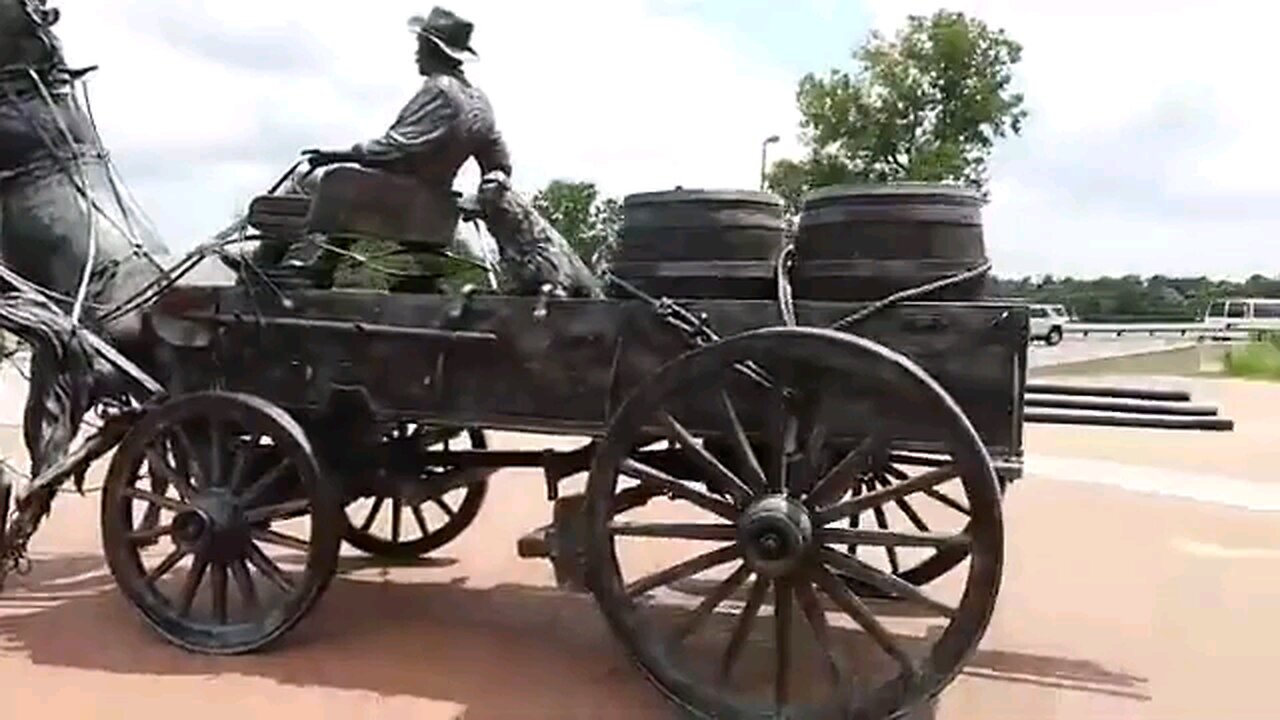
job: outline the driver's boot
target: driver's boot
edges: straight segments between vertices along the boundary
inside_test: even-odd
[[[311,235],[289,246],[278,264],[270,270],[270,275],[293,281],[298,281],[316,288],[328,288],[332,287],[337,266],[341,259],[338,253],[332,252],[319,243],[325,239],[320,235]],[[343,249],[351,242],[329,240],[328,243]]]

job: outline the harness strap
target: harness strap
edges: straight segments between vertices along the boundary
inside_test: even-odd
[[[8,169],[0,169],[0,184],[11,182],[22,182],[42,179],[51,175],[64,173],[68,163],[75,163],[77,159],[81,162],[105,162],[108,158],[106,154],[81,145],[81,150],[75,153],[57,152],[47,152],[36,159],[14,168]]]

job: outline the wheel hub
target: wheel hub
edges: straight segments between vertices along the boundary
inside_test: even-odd
[[[202,545],[210,533],[213,522],[199,509],[190,509],[179,512],[175,515],[172,525],[172,535],[174,540],[178,545],[188,548],[192,548]]]
[[[191,552],[200,551],[210,553],[212,557],[232,560],[240,556],[250,536],[250,529],[238,507],[230,499],[216,496],[195,499],[191,507],[175,514],[172,524],[171,536],[175,544]]]
[[[812,547],[813,535],[813,526],[808,510],[800,503],[786,496],[776,495],[763,498],[747,508],[738,522],[738,537],[746,561],[756,572],[769,577],[781,576],[794,570]]]

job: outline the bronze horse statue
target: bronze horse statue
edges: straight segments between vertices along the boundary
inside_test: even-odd
[[[75,339],[77,323],[107,341],[116,351],[155,378],[165,377],[170,366],[157,354],[164,348],[146,337],[141,319],[149,289],[163,284],[173,271],[168,248],[126,200],[127,193],[113,171],[85,102],[75,94],[81,78],[93,69],[68,68],[53,28],[60,15],[43,0],[0,0],[0,291],[0,327],[22,338],[31,349],[30,386],[22,422],[32,478],[66,455],[86,413],[105,398],[138,393],[90,347]],[[57,486],[37,490],[20,511],[27,537],[48,511]],[[9,485],[0,480],[0,505],[7,513]],[[0,514],[0,532],[8,518]]]

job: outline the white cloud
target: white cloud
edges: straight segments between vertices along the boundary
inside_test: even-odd
[[[1274,29],[1280,21],[1280,5],[1229,0],[1208,3],[1192,0],[1140,3],[1088,0],[1067,3],[1038,0],[952,0],[944,7],[968,12],[1006,31],[1025,46],[1019,74],[1033,115],[1023,137],[1007,144],[996,156],[994,198],[986,213],[989,247],[999,273],[1113,274],[1123,272],[1229,275],[1280,274],[1280,181],[1274,117],[1279,108],[1270,89]],[[926,0],[866,0],[878,28],[891,32],[910,14],[931,14],[940,4]]]
[[[1005,28],[1026,47],[1020,73],[1033,115],[1023,137],[1006,143],[996,155],[994,198],[986,213],[989,248],[999,273],[1280,274],[1280,185],[1268,51],[1280,6],[1234,0],[1150,4],[1024,0],[955,0],[946,4]],[[103,66],[89,81],[99,126],[130,186],[172,247],[182,249],[218,230],[248,198],[267,187],[304,146],[341,147],[381,132],[417,85],[405,19],[430,7],[419,0],[381,0],[354,5],[293,0],[54,0],[64,13],[59,30],[72,62]],[[477,23],[475,43],[482,58],[468,72],[489,94],[513,149],[518,184],[528,191],[555,177],[593,179],[612,195],[670,187],[754,187],[758,180],[760,140],[776,132],[784,138],[770,156],[796,155],[795,76],[733,44],[728,31],[698,23],[682,12],[698,0],[547,0],[535,4],[500,0],[457,0],[446,5]],[[864,0],[878,27],[890,30],[911,12],[928,13],[939,4],[926,0]],[[826,0],[810,0],[809,13],[819,18]],[[457,181],[464,188],[476,180],[470,167]],[[861,28],[850,28],[850,44],[862,37]]]
[[[380,0],[359,5],[282,0],[120,0],[56,0],[64,15],[58,28],[71,63],[102,65],[89,84],[98,125],[126,180],[173,248],[184,248],[218,230],[249,197],[267,187],[304,146],[342,147],[381,133],[418,85],[405,19],[428,8],[418,0]],[[513,150],[517,183],[528,191],[555,177],[590,178],[614,195],[670,187],[753,187],[758,183],[760,140],[776,132],[785,138],[773,152],[787,152],[794,130],[794,78],[739,51],[715,30],[640,0],[552,0],[517,4],[506,0],[457,0],[447,6],[477,24],[474,43],[482,59],[467,72],[489,95]],[[477,179],[470,165],[457,184],[467,187]],[[278,58],[282,69],[273,72],[269,61]]]

